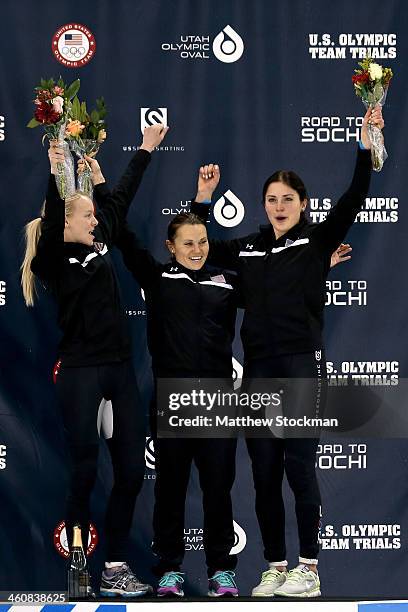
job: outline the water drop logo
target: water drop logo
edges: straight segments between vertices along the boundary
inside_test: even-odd
[[[213,51],[217,59],[225,63],[232,63],[240,59],[244,50],[244,43],[240,35],[228,24],[215,38],[213,42]]]
[[[218,199],[213,208],[213,214],[216,221],[221,225],[225,227],[234,227],[240,224],[244,217],[245,213],[245,209],[243,204],[239,198],[229,189],[222,197]]]
[[[139,109],[141,110],[141,119],[140,126],[142,134],[143,134],[146,127],[157,124],[162,124],[167,126],[167,108],[163,107],[155,108],[144,108]]]
[[[247,537],[245,532],[243,528],[235,521],[233,521],[234,529],[234,544],[230,551],[230,555],[239,554],[245,548],[247,541]]]
[[[243,368],[239,361],[234,357],[232,357],[233,373],[234,389],[235,391],[241,387],[243,374]]]

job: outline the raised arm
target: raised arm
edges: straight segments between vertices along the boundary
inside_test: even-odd
[[[86,157],[86,161],[91,167],[92,177],[95,187],[94,196],[99,207],[98,220],[106,242],[110,245],[114,243],[119,233],[122,224],[125,220],[130,205],[138,189],[150,160],[151,153],[162,141],[168,130],[165,126],[157,124],[145,129],[142,145],[132,158],[118,183],[112,191],[109,190],[100,169],[98,162],[94,159]]]
[[[357,153],[356,163],[351,183],[347,190],[341,197],[324,222],[320,223],[313,233],[313,239],[323,254],[328,257],[340,244],[344,239],[348,231],[354,222],[357,215],[363,206],[369,190],[372,166],[370,149],[371,145],[368,135],[368,124],[373,123],[382,129],[384,125],[380,105],[373,110],[369,108],[363,120],[362,133],[362,141],[363,149],[359,146]]]
[[[136,235],[125,222],[122,226],[117,239],[116,245],[121,251],[124,263],[135,279],[141,287],[146,288],[152,285],[156,279],[160,271],[161,265],[151,254],[140,241]]]
[[[209,164],[199,168],[197,187],[197,193],[191,205],[190,212],[196,215],[207,222],[209,217],[211,205],[211,199],[220,179],[220,170],[218,165],[214,164]],[[247,237],[235,239],[229,240],[209,239],[209,253],[207,261],[210,265],[213,265],[234,270],[238,269],[239,253],[245,246]]]
[[[37,251],[31,263],[31,269],[34,274],[44,281],[49,282],[56,279],[61,272],[63,263],[64,251],[65,202],[60,198],[56,185],[55,176],[58,161],[63,163],[64,158],[63,153],[59,151],[57,142],[52,142],[49,149],[50,171],[46,198],[42,215],[41,228],[41,235],[37,247]]]

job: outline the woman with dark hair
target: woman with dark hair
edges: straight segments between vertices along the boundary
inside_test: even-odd
[[[87,544],[90,515],[89,500],[96,479],[99,444],[98,429],[98,413],[103,397],[112,401],[112,425],[107,442],[113,465],[114,483],[107,508],[105,529],[107,557],[100,590],[102,595],[138,596],[150,592],[151,588],[137,578],[126,563],[128,538],[136,499],[144,479],[145,422],[138,406],[138,389],[131,359],[131,344],[118,284],[110,256],[110,252],[149,162],[151,153],[162,140],[167,130],[162,126],[151,126],[145,130],[142,145],[129,164],[116,189],[106,196],[103,210],[95,213],[93,201],[83,193],[77,192],[63,200],[59,196],[55,180],[57,165],[65,160],[57,142],[51,142],[49,152],[51,171],[43,216],[26,225],[26,250],[21,279],[26,305],[33,306],[35,294],[35,275],[49,289],[57,303],[59,325],[63,333],[59,346],[59,361],[56,370],[56,388],[71,458],[71,472],[65,520],[69,547],[72,546],[73,525],[80,525],[85,549]],[[100,173],[94,177],[95,193],[101,196],[105,193],[104,178]]]
[[[169,223],[166,243],[171,255],[171,261],[164,264],[157,261],[128,227],[124,227],[116,243],[122,252],[125,264],[144,291],[147,310],[147,333],[155,385],[151,423],[152,432],[155,439],[156,470],[153,549],[160,558],[154,572],[160,577],[157,592],[159,596],[183,596],[184,575],[180,570],[184,554],[184,519],[186,494],[192,462],[196,464],[203,496],[204,524],[204,546],[208,571],[210,596],[236,596],[238,592],[233,573],[237,561],[236,555],[230,554],[234,541],[233,519],[230,493],[235,475],[236,439],[204,438],[165,438],[156,436],[157,387],[167,379],[170,385],[181,379],[214,379],[227,381],[232,379],[232,351],[238,295],[236,275],[206,265],[209,250],[206,228],[202,219],[193,214],[181,213]],[[100,174],[96,160],[88,160],[95,175]],[[98,202],[103,211],[104,198],[99,197]]]
[[[323,380],[326,374],[322,333],[326,283],[332,252],[337,250],[364,203],[369,187],[371,171],[370,141],[368,135],[368,123],[384,126],[380,107],[368,110],[364,118],[354,174],[350,186],[322,224],[310,224],[306,218],[307,194],[302,180],[293,171],[278,171],[268,178],[263,189],[263,200],[269,224],[260,228],[258,233],[230,241],[210,240],[209,262],[238,272],[245,311],[241,332],[244,351],[244,379],[258,378],[307,379],[314,383],[308,393],[308,414],[321,415],[324,393]],[[263,572],[260,584],[252,590],[253,596],[315,597],[320,595],[320,583],[317,571],[318,541],[321,501],[315,469],[315,459],[318,438],[270,438],[247,438],[247,445],[252,464],[256,498],[256,512],[262,535],[265,559],[269,562],[269,569]],[[287,573],[285,537],[285,513],[282,495],[282,481],[285,472],[294,495],[300,548],[299,566]],[[207,218],[212,194],[219,180],[218,166],[207,166],[200,169],[198,192],[191,210],[203,218]]]
[[[157,595],[182,597],[184,576],[180,570],[184,554],[184,519],[186,495],[192,463],[197,466],[203,498],[204,524],[204,546],[208,571],[209,587],[208,594],[213,597],[238,595],[233,572],[237,562],[236,555],[230,554],[234,541],[231,489],[235,478],[236,439],[188,438],[163,438],[155,436],[157,405],[157,387],[165,379],[199,379],[206,378],[232,380],[232,343],[234,336],[237,304],[236,277],[221,270],[207,267],[208,246],[207,231],[203,221],[194,215],[183,213],[176,216],[169,225],[166,243],[171,255],[171,261],[162,265],[140,243],[134,233],[125,227],[117,243],[121,251],[126,265],[144,291],[147,309],[148,346],[152,357],[152,367],[155,383],[155,395],[152,405],[152,428],[155,439],[156,472],[154,513],[153,522],[154,534],[153,549],[160,560],[154,570],[159,577]]]
[[[159,577],[158,596],[183,597],[184,574],[180,570],[184,555],[184,525],[185,503],[192,462],[197,466],[203,497],[204,523],[204,544],[209,582],[208,594],[214,597],[239,595],[233,572],[237,562],[236,555],[230,554],[235,539],[232,514],[231,491],[235,476],[236,439],[186,438],[167,439],[156,436],[157,388],[164,379],[171,379],[171,384],[180,379],[215,379],[232,380],[232,342],[234,337],[237,306],[236,276],[207,266],[208,248],[207,232],[204,221],[195,215],[183,213],[176,216],[169,225],[166,245],[171,255],[171,261],[167,263],[158,262],[125,224],[116,242],[122,253],[125,264],[144,291],[147,310],[147,339],[152,362],[155,390],[151,408],[151,426],[155,447],[156,469],[153,549],[159,559],[154,571]],[[95,192],[99,208],[103,211],[109,192],[99,190]],[[92,172],[92,180],[101,174],[97,160],[88,159]]]

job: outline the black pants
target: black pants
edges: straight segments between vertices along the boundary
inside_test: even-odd
[[[66,518],[68,542],[72,542],[72,526],[78,522],[83,528],[83,542],[85,547],[90,517],[89,502],[91,493],[96,479],[99,442],[98,428],[97,424],[99,407],[103,399],[112,401],[112,415],[110,431],[106,432],[107,442],[113,465],[114,484],[109,500],[106,515],[106,523],[107,561],[124,561],[127,557],[127,543],[136,499],[144,480],[144,453],[146,429],[144,419],[139,408],[139,395],[133,367],[130,361],[120,363],[88,367],[61,367],[56,380],[56,388],[61,410],[72,462],[70,485],[67,501]]]
[[[158,576],[167,571],[179,571],[184,555],[185,548],[184,539],[184,521],[186,496],[192,462],[196,464],[199,474],[200,485],[203,493],[203,506],[204,516],[203,541],[208,569],[208,575],[212,576],[217,570],[230,570],[235,568],[237,561],[236,555],[229,554],[234,544],[234,534],[232,508],[230,492],[235,478],[236,439],[155,439],[156,467],[155,502],[153,521],[154,533],[153,551],[159,556],[159,564],[153,569]]]
[[[277,563],[286,560],[285,529],[285,511],[282,493],[282,484],[284,472],[294,494],[301,557],[305,559],[316,559],[319,551],[318,536],[321,514],[321,499],[316,475],[315,466],[318,438],[289,438],[283,439],[270,437],[261,439],[247,438],[247,447],[251,459],[256,498],[256,512],[263,540],[265,557],[268,561]],[[324,408],[326,370],[325,359],[322,350],[311,353],[288,355],[267,359],[251,361],[245,364],[244,375],[246,380],[253,378],[279,378],[286,379],[297,378],[308,379],[307,403],[311,402],[306,411],[309,415],[318,409],[320,415]],[[294,407],[290,415],[296,414],[298,408]]]

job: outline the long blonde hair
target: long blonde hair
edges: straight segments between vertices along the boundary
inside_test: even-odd
[[[36,218],[25,225],[25,238],[26,246],[24,258],[20,268],[21,272],[21,284],[26,306],[30,307],[34,305],[34,300],[37,294],[35,282],[35,276],[31,269],[31,265],[32,261],[36,255],[38,245],[41,235],[41,224],[45,209],[45,201],[41,210],[41,217]],[[73,202],[84,196],[90,198],[85,193],[77,191],[65,199],[65,217],[69,217],[73,211]]]

